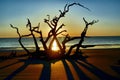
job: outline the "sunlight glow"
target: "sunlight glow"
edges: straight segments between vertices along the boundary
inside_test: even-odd
[[[58,46],[55,40],[54,41],[52,45],[52,50],[55,51],[59,50]]]

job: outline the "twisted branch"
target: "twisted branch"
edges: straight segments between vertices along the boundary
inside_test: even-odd
[[[21,40],[23,36],[21,36],[18,28],[13,26],[11,23],[10,26],[14,29],[16,29],[18,36],[19,34],[19,39],[18,40],[22,48],[26,51],[28,55],[30,54],[29,50],[23,45]]]

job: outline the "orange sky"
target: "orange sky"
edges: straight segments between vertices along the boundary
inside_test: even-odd
[[[98,20],[99,20],[99,22],[89,27],[87,34],[89,36],[120,36],[120,25],[119,20],[120,22],[120,15],[119,17],[120,12],[119,7],[120,9],[120,4],[119,6],[120,1],[116,0],[110,0],[109,2],[106,0],[97,1],[93,0],[90,2],[86,0],[81,2],[78,0],[74,0],[77,2],[82,3],[91,10],[91,12],[78,6],[72,6],[70,10],[66,15],[65,17],[61,19],[60,23],[64,23],[66,26],[62,28],[65,29],[66,29],[71,36],[79,36],[85,26],[84,22],[81,18],[85,17],[87,21]],[[44,35],[45,36],[46,36],[49,29],[49,28],[44,22],[44,18],[47,18],[47,14],[51,15],[51,19],[52,18],[55,16],[59,15],[59,11],[57,10],[63,10],[65,4],[67,3],[71,3],[73,2],[72,0],[68,1],[62,1],[64,0],[58,1],[54,1],[56,0],[51,1],[51,2],[47,0],[46,1],[42,0],[36,0],[34,1],[30,0],[29,2],[21,0],[14,1],[16,0],[7,1],[1,0],[0,3],[0,8],[1,12],[0,17],[0,37],[17,37],[17,35],[16,31],[11,28],[10,28],[9,24],[12,24],[20,29],[20,32],[23,34],[27,34],[28,32],[28,31],[25,26],[27,23],[27,19],[28,17],[31,21],[33,26],[36,26],[40,21],[41,25],[41,29]],[[32,5],[34,6],[31,6]]]

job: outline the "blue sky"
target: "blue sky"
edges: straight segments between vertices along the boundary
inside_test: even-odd
[[[87,35],[94,36],[120,36],[120,0],[0,0],[0,37],[15,37],[17,36],[16,32],[12,29],[10,28],[9,24],[12,24],[20,28],[22,28],[21,33],[27,33],[26,29],[24,29],[27,22],[27,18],[31,18],[30,19],[33,24],[33,26],[37,25],[38,22],[41,22],[41,28],[45,34],[47,33],[46,28],[48,28],[47,26],[43,21],[47,14],[51,15],[51,17],[57,16],[59,13],[59,11],[57,10],[61,10],[63,9],[65,4],[68,3],[78,2],[92,10],[90,11],[89,11],[78,6],[75,6],[71,7],[70,12],[66,14],[66,17],[62,19],[61,24],[62,22],[66,25],[64,29],[67,29],[71,36],[72,35],[79,35],[80,33],[84,27],[84,23],[82,19],[84,17],[89,21],[95,20],[99,20],[99,22],[97,23],[91,27],[90,27]],[[75,27],[77,28],[74,28]]]

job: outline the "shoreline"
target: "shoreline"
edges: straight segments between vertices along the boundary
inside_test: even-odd
[[[0,53],[3,52],[16,51],[24,51],[24,49],[20,47],[18,48],[0,48]],[[110,48],[81,48],[81,50],[111,50],[109,49],[116,50],[120,50],[120,48],[112,48],[108,47]],[[30,47],[26,49],[29,49],[27,50],[33,51],[36,49],[34,47]],[[65,49],[68,50],[70,48]],[[43,49],[44,48],[40,49],[43,50]],[[76,48],[72,49],[75,50],[75,49]]]
[[[120,49],[118,48],[116,49],[82,49],[83,55],[87,55],[88,57],[85,61],[81,60],[77,60],[67,59],[63,60],[63,59],[56,61],[52,62],[44,60],[36,59],[30,60],[32,59],[27,59],[27,57],[18,57],[10,59],[8,59],[4,61],[0,62],[0,78],[1,80],[8,79],[10,75],[12,79],[21,79],[36,80],[43,79],[41,78],[45,77],[50,80],[54,80],[58,79],[59,80],[63,79],[66,80],[71,78],[72,76],[74,80],[84,79],[84,80],[88,77],[89,78],[92,80],[102,80],[104,79],[109,80],[113,79],[114,80],[119,80],[120,78],[119,74],[120,64],[118,64],[118,62],[120,59]],[[2,54],[8,53],[7,54],[11,52],[9,51],[7,52],[0,52],[0,56]],[[20,54],[26,52],[22,50],[23,51],[18,51],[17,54]],[[87,76],[83,78],[80,77],[85,76]],[[71,77],[70,75],[71,73]]]

